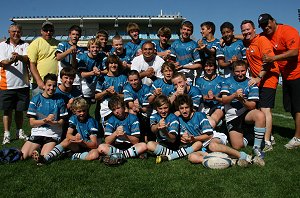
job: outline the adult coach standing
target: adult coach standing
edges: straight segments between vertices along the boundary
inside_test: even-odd
[[[283,80],[283,102],[285,110],[291,113],[294,119],[295,123],[295,132],[294,137],[284,146],[288,149],[292,149],[300,147],[300,94],[299,90],[300,84],[300,45],[299,32],[295,28],[288,25],[282,24],[277,24],[276,20],[269,14],[264,13],[260,15],[258,19],[259,26],[263,30],[262,35],[265,35],[271,42],[273,46],[274,50],[275,56],[271,56],[265,55],[263,61],[266,62],[272,62],[277,61]]]
[[[13,23],[15,24],[10,25],[8,32],[10,36],[7,40],[0,43],[0,109],[4,111],[3,116],[3,124],[4,132],[3,145],[9,143],[10,143],[10,131],[12,120],[12,113],[15,109],[16,136],[17,139],[27,139],[27,137],[22,129],[23,125],[23,111],[27,110],[29,103],[29,86],[28,63],[27,50],[28,44],[21,40],[22,31],[22,27],[20,25]]]
[[[58,71],[58,62],[55,55],[56,50],[59,43],[53,36],[54,32],[54,26],[51,22],[47,21],[42,24],[41,33],[41,37],[36,39],[29,45],[28,50],[28,55],[30,63],[30,70],[34,79],[32,85],[32,94],[33,96],[41,92],[44,86],[43,79],[46,74],[52,73],[57,75]]]

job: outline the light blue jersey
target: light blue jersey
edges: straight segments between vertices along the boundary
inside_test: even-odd
[[[192,99],[194,108],[198,109],[199,107],[202,96],[200,89],[196,87],[191,85],[190,88],[190,89],[187,93],[191,98]]]
[[[127,53],[128,49],[127,51],[125,47],[123,50],[123,53],[121,54],[117,54],[115,53],[115,49],[113,46],[109,54],[111,55],[116,54],[114,55],[118,56],[122,63],[124,60],[126,63],[131,64],[131,58],[129,53]]]
[[[60,42],[57,47],[57,52],[62,53],[66,51],[72,47],[72,46],[69,42],[65,41],[67,42]],[[65,58],[60,61],[61,62],[61,66],[64,68],[65,67],[70,67],[73,65],[71,64],[72,58],[72,54],[68,54]],[[80,54],[84,53],[84,49],[80,47],[77,46],[78,55],[79,54]]]
[[[177,136],[178,134],[179,136],[179,119],[175,114],[171,113],[165,118],[165,122],[166,124],[170,123],[169,124],[167,128],[168,132]],[[150,124],[151,126],[157,124],[163,118],[157,113],[150,115]],[[159,132],[158,134],[157,132],[157,142],[166,141],[168,141],[165,135],[164,134]]]
[[[79,54],[77,58],[78,62],[78,70],[81,72],[89,72],[93,70],[93,67],[97,67],[98,69],[103,70],[105,69],[102,64],[103,59],[105,56],[105,54],[103,53],[99,53],[96,58],[90,58],[87,53],[83,53],[85,54]],[[93,98],[95,93],[96,85],[97,81],[99,77],[97,76],[92,76],[85,78],[81,78],[81,88],[83,96],[89,98]]]
[[[168,96],[168,97],[172,95],[174,92],[174,86],[172,82],[170,83],[165,82],[165,81],[166,80],[162,79],[159,78],[155,80],[152,85],[150,89],[150,95],[153,95],[155,89],[160,88],[162,89],[162,94]]]
[[[196,62],[200,62],[200,56],[198,52],[198,51],[194,50],[198,47],[198,45],[195,41],[191,40],[187,42],[183,42],[179,39],[178,39],[174,41],[171,46],[171,54],[175,55],[176,57],[176,61],[179,62],[180,65],[185,65],[190,64]]]
[[[105,128],[104,135],[107,136],[111,135],[116,131],[117,127],[122,126],[123,126],[123,129],[126,134],[132,136],[137,136],[137,138],[140,134],[140,127],[139,122],[137,116],[129,113],[125,116],[127,117],[123,120],[118,119],[118,118],[113,115],[107,120]],[[115,143],[130,143],[129,141],[121,137],[117,137],[115,140]]]
[[[29,117],[34,118],[37,120],[42,120],[45,118],[47,118],[49,114],[53,114],[54,116],[54,121],[57,121],[67,116],[68,114],[63,98],[59,94],[55,94],[50,98],[46,98],[40,93],[32,98],[29,105],[27,113],[28,118]],[[62,131],[62,126],[43,124],[43,125],[36,127],[32,128],[31,135],[36,135],[40,136],[53,137],[60,138]]]
[[[230,44],[231,45],[226,45],[225,43],[217,50],[216,54],[216,58],[219,59],[221,58],[225,60],[225,62],[227,62],[232,59],[233,56],[237,56],[238,60],[245,60],[246,58],[246,49],[244,46],[242,41],[240,40],[236,40],[236,41]],[[225,68],[220,70],[223,70],[221,71],[224,75],[224,76],[228,77],[232,75],[232,67],[230,66]]]
[[[259,89],[256,85],[252,86],[248,86],[249,79],[247,78],[243,81],[236,81],[234,76],[230,76],[232,77],[227,78],[224,82],[221,89],[221,93],[227,95],[231,95],[237,91],[238,89],[242,89],[243,91],[243,95],[244,99],[248,100],[257,101],[259,100]],[[232,100],[230,104],[226,104],[225,107],[225,113],[226,122],[228,122],[241,115],[248,110],[246,108],[239,100],[235,99],[233,100]]]
[[[179,116],[180,130],[181,136],[184,132],[188,132],[189,135],[195,136],[199,136],[205,134],[211,135],[213,133],[213,129],[210,124],[205,113],[199,112],[194,112],[192,116],[193,117],[188,120],[184,120],[181,116]]]
[[[220,94],[223,82],[224,82],[224,78],[218,75],[216,75],[216,76],[214,79],[210,80],[206,78],[202,77],[196,79],[196,83],[195,84],[200,90],[202,94],[202,99],[203,97],[203,95],[208,95],[208,91],[212,91],[215,97],[216,96],[221,97]],[[222,105],[217,102],[219,101],[213,100],[202,100],[204,107],[212,108],[216,106],[221,106],[217,108],[221,108]]]
[[[137,99],[138,99],[139,103],[141,106],[145,106],[149,105],[149,101],[148,99],[150,95],[150,87],[144,84],[142,84],[141,88],[137,91],[133,90],[133,89],[129,83],[125,85],[124,90],[124,101],[129,102],[129,101],[133,101]]]
[[[124,87],[127,82],[127,77],[124,75],[113,76],[109,76],[105,75],[106,76],[101,76],[98,82],[97,81],[96,92],[102,92],[109,88],[111,86],[113,86],[116,93],[120,94],[124,93],[123,92]],[[109,100],[111,96],[109,96],[105,95],[100,104],[100,114],[102,118],[103,118],[109,115],[112,111],[109,109],[108,104]]]
[[[130,41],[126,43],[125,48],[127,52],[126,52],[128,56],[129,56],[131,61],[132,61],[134,57],[136,57],[138,50],[139,50],[143,47],[142,46],[145,42],[145,40],[139,40],[139,42],[138,43],[134,43]]]
[[[114,88],[114,91],[119,94],[122,94],[123,92],[124,87],[127,82],[127,76],[121,74],[121,75],[116,76],[112,76],[104,75],[106,76],[101,76],[97,83],[96,90],[96,92],[101,92],[107,89],[111,86],[115,87]]]
[[[169,44],[168,43],[164,49],[160,46],[160,41],[158,40],[154,40],[152,41],[155,45],[156,52],[165,52],[163,51],[170,50],[171,49],[171,45]]]
[[[207,46],[205,47],[208,49],[215,49],[216,53],[217,51],[220,47],[220,40],[216,38],[214,41],[207,41],[207,39],[206,38],[202,38],[202,43]],[[200,54],[201,60],[207,59],[208,58],[208,54],[204,53],[205,52],[201,53],[203,51],[200,51]]]
[[[89,116],[87,116],[86,120],[83,122],[79,121],[77,116],[75,115],[74,115],[70,117],[69,122],[69,127],[74,129],[75,131],[81,135],[81,139],[86,142],[90,141],[90,136],[93,135],[97,136],[98,132],[98,122],[93,118]]]

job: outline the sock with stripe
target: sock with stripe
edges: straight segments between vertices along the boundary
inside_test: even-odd
[[[167,156],[169,160],[172,160],[183,157],[193,152],[194,152],[194,150],[192,146],[188,146],[190,147],[183,147],[176,151],[175,151],[171,154]]]
[[[44,157],[46,161],[49,161],[54,158],[60,155],[64,150],[64,148],[59,144],[57,145],[45,156]]]
[[[173,151],[159,144],[158,144],[153,153],[157,155],[169,155],[173,153]]]
[[[261,144],[264,138],[264,135],[266,131],[266,128],[262,128],[254,127],[254,136],[255,134],[254,142],[254,146],[252,147],[261,148]]]

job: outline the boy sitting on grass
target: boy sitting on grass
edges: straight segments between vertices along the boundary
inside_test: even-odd
[[[179,146],[179,121],[177,116],[170,112],[171,104],[167,96],[163,95],[159,95],[154,102],[154,106],[157,113],[152,114],[150,118],[151,130],[156,136],[156,141],[149,141],[147,144],[148,150],[152,152],[156,155],[166,155],[171,154],[174,150],[178,150]]]
[[[62,126],[65,118],[68,114],[67,110],[66,110],[64,101],[59,94],[55,94],[57,83],[57,75],[48,73],[44,78],[44,84],[45,84],[43,93],[41,93],[33,97],[29,105],[28,109],[27,114],[29,118],[30,126],[32,127],[31,131],[31,135],[27,141],[26,141],[21,150],[22,154],[23,154],[22,159],[25,159],[31,156],[34,150],[41,149],[41,154],[44,155],[48,154],[55,146],[60,140],[62,132]]]
[[[121,153],[123,158],[130,158],[135,157],[147,151],[147,147],[145,143],[139,142],[140,131],[140,127],[138,119],[136,115],[129,113],[125,112],[126,106],[123,98],[117,95],[111,97],[108,105],[113,114],[107,121],[104,134],[105,136],[105,143],[99,145],[98,150],[100,154],[105,155],[110,155],[116,153]]]
[[[73,161],[78,159],[83,160],[93,160],[98,158],[99,154],[97,150],[98,143],[97,142],[98,124],[96,120],[90,116],[88,112],[89,106],[86,100],[82,98],[75,98],[71,106],[71,108],[75,115],[71,116],[69,120],[69,126],[66,137],[61,143],[57,145],[46,155],[40,155],[36,149],[33,153],[33,158],[37,163],[38,165],[49,161],[55,157],[59,156],[67,148],[69,149],[74,153],[71,158]]]

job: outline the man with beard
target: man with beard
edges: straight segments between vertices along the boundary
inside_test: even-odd
[[[300,47],[299,32],[295,28],[288,25],[278,24],[272,16],[268,14],[261,14],[258,19],[259,27],[261,27],[263,31],[262,35],[266,36],[271,42],[274,50],[275,56],[264,56],[263,61],[267,63],[277,62],[283,79],[283,102],[285,110],[291,113],[294,119],[295,125],[295,132],[294,137],[284,146],[288,149],[292,149],[300,147],[300,102],[299,104],[300,96],[299,88],[300,86]]]

